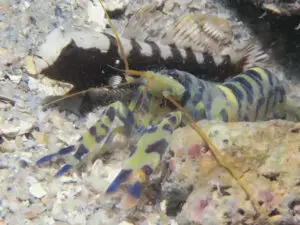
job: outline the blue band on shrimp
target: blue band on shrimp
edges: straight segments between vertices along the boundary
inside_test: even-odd
[[[57,152],[52,154],[47,155],[39,159],[36,163],[36,165],[40,165],[45,163],[49,161],[53,161],[56,157],[60,157],[61,156],[66,155],[74,151],[75,151],[75,146],[73,145],[69,146],[68,146],[64,148],[63,148]]]
[[[108,188],[107,187],[106,193],[112,193],[116,191],[117,191],[118,187],[127,180],[130,175],[132,171],[133,170],[126,170],[122,169],[115,179],[113,181]]]
[[[140,198],[141,194],[142,185],[141,182],[137,181],[133,184],[129,184],[128,187],[128,193],[133,197],[137,199]]]
[[[60,177],[61,176],[72,169],[73,166],[69,164],[65,164],[55,175],[55,177]]]

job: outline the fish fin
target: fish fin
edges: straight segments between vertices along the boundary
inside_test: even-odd
[[[216,53],[220,52],[222,45],[227,45],[231,40],[233,36],[232,27],[230,23],[226,19],[206,14],[187,14],[176,20],[173,24],[169,26],[167,30],[162,36],[161,42],[168,45],[173,44],[180,48],[190,48],[194,51],[206,51],[212,53]]]

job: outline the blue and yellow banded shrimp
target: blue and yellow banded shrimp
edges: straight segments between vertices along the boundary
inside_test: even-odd
[[[124,135],[137,141],[129,158],[125,162],[121,171],[107,189],[107,194],[115,192],[123,185],[127,186],[128,198],[128,205],[134,205],[141,196],[143,186],[154,171],[158,168],[171,140],[173,131],[177,128],[191,123],[187,117],[173,105],[173,99],[191,116],[192,120],[197,121],[204,119],[230,121],[257,121],[272,118],[285,118],[284,108],[286,103],[285,89],[275,75],[263,68],[254,67],[221,84],[216,84],[199,79],[189,73],[177,70],[164,70],[159,73],[143,72],[136,97],[128,106],[119,101],[109,105],[97,123],[84,134],[77,145],[67,147],[56,153],[44,156],[36,163],[40,165],[67,154],[69,158],[64,166],[56,173],[57,178],[62,175],[85,162],[90,161],[93,156],[105,153],[109,147],[108,139],[114,132],[112,125],[116,119],[121,119]],[[147,113],[140,117],[145,119],[138,120],[138,108],[142,100],[148,104]],[[156,106],[167,100],[169,114],[158,114]],[[226,167],[231,168],[222,162],[221,156],[216,153],[220,163]]]
[[[53,154],[46,155],[37,161],[38,166],[64,156],[68,157],[64,166],[56,174],[56,178],[106,152],[109,148],[111,137],[120,132],[132,140],[133,149],[129,157],[125,162],[122,169],[109,186],[106,193],[110,194],[119,190],[121,186],[127,187],[127,205],[132,206],[136,204],[142,195],[143,188],[152,173],[158,169],[172,139],[172,133],[176,128],[190,124],[206,142],[212,150],[218,162],[227,169],[240,185],[260,212],[264,212],[252,196],[246,185],[239,180],[234,170],[223,159],[218,150],[194,121],[205,119],[212,120],[220,120],[228,122],[243,121],[256,121],[274,118],[284,118],[288,104],[284,85],[269,70],[258,67],[253,67],[220,84],[199,79],[192,74],[181,70],[167,69],[156,72],[148,71],[137,71],[126,68],[125,75],[129,82],[137,84],[137,89],[131,102],[127,104],[119,101],[109,104],[96,124],[84,133],[76,145],[68,146]],[[117,119],[123,123],[116,128],[112,126]]]

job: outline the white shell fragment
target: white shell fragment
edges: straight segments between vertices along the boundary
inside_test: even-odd
[[[102,30],[104,27],[105,26],[104,19],[103,19],[105,14],[104,11],[101,6],[99,2],[100,1],[88,1],[87,13],[88,15],[88,21],[91,22],[95,23],[98,27],[98,29]]]
[[[34,75],[36,74],[36,72],[34,64],[34,60],[33,56],[29,56],[25,57],[24,61],[24,65],[26,69],[29,74]]]
[[[28,133],[33,129],[34,123],[29,121],[20,121],[19,128],[19,135],[22,135]]]
[[[2,133],[7,137],[12,138],[16,137],[18,134],[20,130],[19,127],[17,127],[11,124],[2,124],[1,129],[0,127],[1,133]]]
[[[34,184],[29,187],[29,191],[31,195],[37,198],[41,198],[45,196],[47,193],[44,189],[40,183],[36,183]]]

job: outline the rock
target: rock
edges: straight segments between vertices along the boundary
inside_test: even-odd
[[[104,167],[103,163],[101,159],[97,159],[93,164],[91,170],[91,175],[94,176],[98,177],[105,176],[107,177],[107,172],[105,168]]]
[[[3,58],[7,56],[9,52],[6,48],[4,48],[0,47],[0,57]]]
[[[85,125],[88,129],[89,128],[95,124],[99,119],[99,115],[98,115],[94,113],[89,113],[87,116],[86,122]]]
[[[61,178],[60,176],[60,181],[63,183],[75,183],[78,181],[72,177],[68,176],[62,176]]]
[[[65,214],[64,209],[62,205],[58,203],[55,203],[53,206],[52,211],[51,213],[53,218],[56,220],[64,222],[67,222],[68,220],[66,213]]]
[[[22,135],[28,133],[34,128],[34,121],[20,121],[19,128],[19,133],[17,134]]]
[[[35,65],[34,64],[34,60],[33,56],[26,56],[24,60],[25,67],[28,73],[32,75],[36,75]]]
[[[17,136],[20,130],[20,127],[10,123],[2,123],[0,129],[2,134],[9,138],[13,138]]]
[[[9,210],[10,210],[15,213],[17,213],[20,209],[21,205],[19,204],[21,203],[16,200],[11,200],[11,202],[10,200],[8,204]]]
[[[105,225],[118,224],[118,222],[116,221],[120,220],[120,218],[118,219],[109,212],[104,211],[106,210],[100,209],[99,209],[88,219],[87,224],[88,225]]]
[[[129,4],[130,0],[111,0],[109,1],[105,0],[104,2],[103,0],[105,8],[109,11],[120,10],[124,9],[128,4]]]
[[[17,142],[16,144],[15,140],[8,140],[3,138],[4,140],[2,144],[1,143],[0,148],[1,152],[14,152],[17,148],[18,150],[17,146]]]
[[[3,110],[7,110],[11,109],[12,105],[7,102],[0,102],[0,109]]]
[[[75,212],[73,212],[70,216],[70,218],[71,224],[77,225],[75,224],[85,224],[86,222],[86,215],[85,217],[84,213],[81,213],[77,211]]]
[[[40,83],[39,83],[37,79],[34,79],[30,77],[28,80],[28,88],[32,91],[37,91],[39,88]]]
[[[50,183],[48,187],[49,187],[49,190],[48,195],[54,197],[52,196],[56,196],[59,191],[60,191],[62,187],[62,183],[60,181],[56,180],[56,181]]]
[[[30,194],[29,194],[27,189],[23,188],[19,188],[18,192],[17,190],[16,198],[21,201],[29,201],[30,197],[31,198]]]
[[[133,224],[125,221],[121,221],[123,222],[119,223],[119,225],[135,225]]]
[[[81,136],[80,134],[73,132],[60,132],[57,134],[57,138],[64,143],[68,144],[66,145],[71,145],[75,143],[76,143],[76,142]]]
[[[51,121],[55,127],[59,129],[63,129],[64,119],[56,113],[53,113],[51,117]]]
[[[98,159],[93,163],[93,164],[91,168],[90,173],[85,179],[85,183],[86,183],[88,188],[97,193],[105,193],[106,190],[109,185],[109,182],[105,180],[108,176],[108,171],[106,167],[103,164],[102,160]]]
[[[69,225],[69,223],[60,221],[56,221],[54,225]]]
[[[92,191],[96,193],[100,193],[104,194],[109,185],[109,183],[107,181],[103,180],[100,178],[94,176],[90,176],[85,179],[85,184],[86,182],[87,188],[88,188]]]
[[[7,225],[7,223],[5,223],[1,218],[0,220],[0,225]]]
[[[103,19],[105,14],[103,9],[102,9],[101,5],[98,1],[92,2],[89,1],[87,4],[88,4],[87,10],[88,18],[88,22],[92,22],[96,24],[98,28],[95,30],[99,30],[99,31],[103,30],[104,26],[105,26],[104,19]]]
[[[34,131],[33,130],[32,134],[35,139],[36,143],[38,144],[42,144],[47,145],[48,141],[48,135],[42,132]]]
[[[29,191],[31,195],[37,198],[41,198],[45,196],[47,193],[44,189],[40,183],[36,183],[34,184],[29,187]]]
[[[39,203],[35,203],[31,205],[29,205],[31,206],[27,208],[24,212],[26,218],[32,220],[38,217],[39,215],[39,214],[43,213],[46,209],[46,208],[43,203],[37,202]]]
[[[274,219],[279,222],[287,218],[294,220],[294,216],[288,208],[293,199],[300,198],[300,192],[296,181],[300,172],[300,159],[299,150],[300,137],[291,131],[296,129],[300,124],[295,124],[290,122],[278,121],[255,123],[229,123],[200,121],[199,125],[204,130],[219,149],[221,154],[231,166],[250,191],[251,195],[259,202],[263,202],[263,206],[269,216],[276,212],[276,216],[265,217],[261,215],[260,219],[255,217],[255,210],[238,183],[229,173],[217,163],[210,151],[197,151],[197,158],[190,154],[191,149],[195,152],[195,146],[205,146],[203,141],[191,127],[180,128],[174,132],[171,148],[175,154],[173,161],[173,171],[168,181],[163,183],[163,192],[168,201],[167,212],[171,211],[176,199],[180,202],[185,203],[182,209],[175,210],[176,220],[182,224],[188,223],[205,224],[225,224],[229,223],[238,224],[246,218],[253,223],[266,224],[268,219]],[[186,196],[183,191],[192,186],[192,192]],[[182,194],[182,199],[177,198]],[[290,196],[291,201],[286,200]]]
[[[9,138],[14,138],[18,135],[22,135],[30,132],[34,127],[34,125],[36,120],[31,117],[27,116],[25,116],[21,114],[22,115],[12,115],[16,117],[17,118],[12,120],[14,121],[4,121],[0,126],[0,130],[2,134]]]
[[[9,79],[14,83],[17,84],[19,84],[22,78],[22,75],[12,75],[8,74]]]
[[[37,182],[38,182],[36,177],[32,176],[27,176],[26,178],[26,182],[31,186],[37,184]]]

